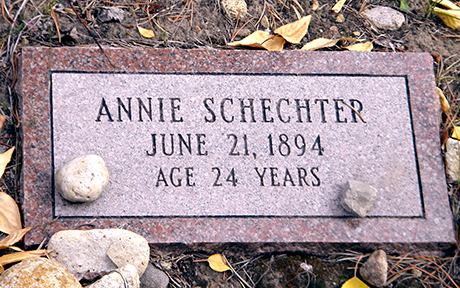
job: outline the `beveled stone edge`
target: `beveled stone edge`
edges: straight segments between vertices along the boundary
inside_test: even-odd
[[[292,63],[285,60],[302,60],[318,65],[309,67],[308,73],[339,74],[352,74],[357,71],[366,74],[383,74],[382,69],[387,69],[394,73],[385,72],[389,75],[407,75],[411,89],[411,96],[435,98],[433,70],[428,60],[429,54],[413,54],[342,52],[315,52],[293,51],[271,52],[259,51],[197,50],[177,50],[173,49],[155,50],[111,48],[103,48],[115,64],[134,64],[126,69],[131,72],[135,70],[163,72],[176,70],[194,72],[207,71],[211,68],[223,72],[234,71],[245,72],[256,69],[252,66],[256,61],[257,69],[264,69],[268,73],[279,67],[285,71],[298,71],[304,69],[308,64],[303,64],[301,69],[294,67]],[[24,138],[24,165],[22,183],[23,196],[28,196],[35,201],[35,206],[25,202],[23,208],[27,211],[24,214],[25,224],[44,226],[46,221],[53,220],[48,206],[54,200],[43,192],[51,189],[50,185],[45,183],[52,177],[46,171],[51,159],[51,152],[44,135],[49,135],[49,104],[42,107],[36,107],[24,114],[26,124],[28,120],[38,120],[34,127],[46,127],[44,131],[31,133],[26,125],[25,130],[29,132]],[[45,48],[25,47],[22,53],[39,54],[45,57],[36,57],[32,63],[28,63],[27,67],[33,70],[31,74],[42,73],[42,78],[38,77],[35,91],[25,91],[47,97],[41,99],[49,99],[49,84],[43,75],[48,75],[47,71],[51,70],[68,71],[72,70],[99,71],[120,71],[110,66],[98,48]],[[207,235],[198,235],[196,228],[188,226],[196,224],[196,219],[191,218],[184,222],[171,223],[171,220],[153,221],[146,223],[136,218],[124,219],[101,219],[91,223],[97,227],[108,226],[117,227],[121,224],[144,236],[152,243],[177,242],[242,242],[267,242],[266,237],[244,237],[236,240],[223,237],[215,237],[222,233],[211,233]],[[439,111],[439,100],[428,104],[426,100],[416,103],[418,115],[413,116],[420,120],[422,115],[425,123],[419,123],[414,127],[418,151],[420,144],[428,150],[422,149],[422,160],[421,175],[424,187],[430,186],[433,193],[428,193],[428,200],[438,200],[442,190],[446,191],[445,185],[436,180],[424,179],[424,175],[433,177],[433,173],[441,177],[443,182],[445,177],[440,156],[439,139],[432,135],[427,138],[423,137],[427,130],[433,132],[433,127],[438,128],[438,118],[434,122],[435,113],[426,113],[426,110],[433,112]],[[424,221],[411,224],[412,228],[421,228],[421,224],[430,226],[425,228],[437,228],[435,216],[439,215],[444,225],[451,216],[447,215],[445,203],[436,209],[429,207],[427,217]],[[306,237],[301,241],[291,232],[282,235],[291,236],[281,239],[276,235],[274,242],[311,242],[317,243],[326,242],[356,242],[355,237],[348,237],[348,241],[338,241],[332,238],[309,237],[308,231],[298,232]],[[335,228],[347,229],[343,223],[323,221],[313,221],[319,226],[315,228],[301,221],[291,221],[291,226],[281,226],[290,223],[276,221],[282,228],[302,228],[313,229],[318,235],[318,227],[333,226],[340,226]],[[66,219],[56,221],[50,227],[50,233],[63,229],[75,228],[89,222],[89,219],[80,218],[72,220]],[[220,220],[209,223],[204,231],[225,230],[222,225],[238,225],[240,221],[224,221]],[[451,231],[442,236],[443,241],[437,241],[435,237],[431,237],[432,242],[447,243],[455,243],[452,226]],[[26,243],[33,244],[41,241],[40,233],[36,231],[28,235]],[[167,67],[158,66],[159,60],[167,56],[169,61]],[[265,223],[266,218],[258,223],[251,222],[253,229],[263,223],[272,227],[274,223]],[[281,60],[280,65],[271,65],[267,58],[275,58],[275,62]],[[89,54],[99,60],[90,65],[90,58],[83,56]],[[426,240],[415,237],[412,242],[420,243],[431,242]],[[361,234],[363,242],[375,242]],[[182,64],[186,62],[191,63],[195,59],[200,61],[191,65]],[[385,65],[374,67],[376,62],[385,62]],[[220,60],[221,66],[217,66],[212,60]],[[392,231],[402,235],[409,231]],[[438,235],[432,229],[428,236]],[[388,243],[401,242],[410,243],[394,239]],[[39,152],[32,156],[28,153],[35,150]],[[37,157],[43,162],[33,164]],[[265,226],[265,232],[272,232],[269,227]],[[159,228],[145,230],[146,226]],[[191,229],[177,226],[180,223]],[[167,228],[172,226],[176,226],[174,231]],[[19,83],[20,92],[25,90]],[[52,62],[53,57],[61,62]],[[24,104],[21,98],[21,113]],[[33,173],[35,181],[29,179]],[[244,61],[232,63],[235,59]],[[128,59],[130,55],[137,59]],[[426,121],[426,115],[432,120]],[[375,226],[381,224],[372,221]],[[421,61],[425,61],[424,65],[420,65]],[[350,66],[344,68],[344,63]],[[40,211],[36,209],[44,209],[47,211]],[[34,114],[41,116],[34,118]],[[143,61],[144,57],[150,60]],[[349,228],[348,232],[354,234]],[[292,227],[292,222],[297,223]],[[377,227],[372,225],[367,228]],[[181,238],[186,240],[176,241]],[[348,62],[346,58],[352,58]],[[177,236],[177,231],[181,231]]]

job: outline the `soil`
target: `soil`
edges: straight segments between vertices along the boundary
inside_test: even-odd
[[[0,25],[0,81],[1,85],[0,94],[1,113],[7,117],[7,123],[0,135],[14,138],[2,139],[5,144],[20,147],[20,121],[17,117],[17,96],[14,91],[17,75],[17,57],[22,46],[47,46],[52,47],[90,45],[155,48],[200,49],[235,49],[227,46],[228,42],[239,40],[257,30],[273,30],[283,25],[297,20],[299,16],[312,15],[308,33],[300,44],[286,44],[283,49],[299,49],[306,43],[319,37],[335,39],[343,37],[373,41],[374,46],[373,53],[384,52],[426,52],[432,54],[434,67],[438,77],[438,82],[452,106],[450,111],[454,116],[458,110],[457,102],[460,92],[460,65],[448,66],[460,59],[460,33],[447,27],[434,13],[430,13],[432,5],[425,1],[407,1],[411,11],[401,11],[398,0],[352,0],[346,2],[341,12],[346,21],[336,22],[337,15],[330,10],[336,1],[319,0],[319,9],[312,11],[314,1],[302,0],[247,0],[248,13],[236,19],[230,18],[224,13],[219,0],[175,0],[153,1],[129,0],[66,0],[48,1],[4,0]],[[235,269],[248,285],[244,284],[234,273],[229,272],[225,274],[211,270],[206,262],[193,260],[205,259],[211,255],[203,252],[171,247],[152,251],[151,262],[171,276],[170,287],[340,287],[348,279],[353,277],[356,263],[364,251],[320,257],[303,253],[248,253],[236,245],[229,245],[226,250],[216,252],[224,254]],[[460,283],[460,266],[455,251],[432,259],[444,270],[422,257],[414,257],[419,251],[415,251],[412,259],[408,254],[403,262],[394,254],[389,262],[400,265],[393,270],[402,271],[399,278],[390,283],[388,287],[459,287],[447,278]],[[372,6],[388,6],[405,13],[406,21],[397,31],[377,30],[359,13]],[[20,152],[1,181],[1,188],[19,201]],[[450,190],[455,219],[458,219],[458,186],[450,185]],[[140,35],[137,26],[154,31],[155,37],[148,39]],[[445,123],[440,130],[440,135],[447,136],[452,127],[446,116]],[[336,46],[322,50],[340,50],[351,43],[342,40]],[[269,27],[262,27],[264,15],[268,21]],[[418,273],[421,269],[428,272]]]

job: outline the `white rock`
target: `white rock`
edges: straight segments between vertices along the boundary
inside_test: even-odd
[[[234,19],[242,18],[246,15],[247,11],[247,5],[245,0],[221,0],[221,4],[223,8],[223,9],[229,18]]]
[[[103,159],[99,156],[95,155],[86,155],[73,159],[58,170],[55,176],[55,184],[62,197],[72,202],[88,202],[96,200],[100,195],[107,185],[109,180],[109,175]]]
[[[357,215],[364,218],[372,207],[376,199],[377,189],[363,182],[358,181],[354,180],[349,180],[346,185],[345,190],[341,196],[341,204],[343,208],[347,211]]]
[[[379,29],[392,30],[396,30],[401,27],[405,20],[404,14],[396,10],[389,7],[378,6],[373,8],[365,10],[362,15],[370,21],[372,25]]]
[[[449,137],[446,143],[446,152],[445,156],[446,162],[446,168],[449,181],[450,182],[459,182],[460,180],[460,141],[456,139],[450,138]]]
[[[111,273],[104,276],[100,279],[94,283],[85,288],[140,288],[139,276],[136,267],[130,264],[128,264],[123,267],[118,269]]]
[[[58,287],[75,288],[80,288],[82,287],[75,277],[70,273],[60,264],[45,258],[37,257],[24,260],[4,271],[0,276],[0,287],[5,288],[17,288],[21,287],[36,288],[54,288]]]
[[[92,273],[109,272],[130,263],[136,267],[140,276],[144,273],[149,261],[150,251],[147,240],[143,237],[133,232],[121,229],[96,229],[87,231],[77,230],[67,230],[58,232],[52,236],[47,246],[51,250],[50,255],[52,259],[60,263],[79,280],[85,277],[85,273]],[[110,258],[107,252],[110,251]],[[110,259],[115,259],[116,263]]]
[[[103,22],[107,22],[114,21],[123,22],[124,18],[124,12],[122,9],[115,7],[101,7],[99,10],[98,17],[97,17],[99,21]]]
[[[169,283],[169,278],[164,272],[159,269],[158,269],[151,264],[149,263],[144,273],[140,278],[141,286],[139,287],[144,288],[167,288]]]
[[[370,284],[377,287],[382,287],[386,284],[387,278],[387,273],[388,265],[386,253],[382,250],[375,250],[369,258],[363,265],[360,269],[360,273],[364,280]]]

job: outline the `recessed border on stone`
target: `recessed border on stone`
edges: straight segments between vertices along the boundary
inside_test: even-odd
[[[127,49],[104,47],[105,56],[98,47],[68,48],[26,47],[22,50],[20,65],[21,73],[19,81],[20,109],[22,124],[24,166],[22,171],[21,195],[23,200],[22,209],[25,226],[36,226],[45,228],[32,230],[26,237],[26,245],[39,244],[46,236],[63,229],[75,229],[89,224],[93,228],[114,228],[123,227],[146,237],[149,243],[227,243],[232,242],[263,243],[382,243],[421,244],[425,243],[454,244],[455,240],[439,141],[440,106],[435,87],[432,60],[430,54],[398,53],[327,52],[284,51],[280,52],[223,50]],[[163,73],[300,74],[404,76],[407,80],[420,181],[422,189],[425,218],[373,218],[273,217],[113,217],[89,218],[85,217],[54,219],[53,214],[52,155],[50,113],[50,72]]]

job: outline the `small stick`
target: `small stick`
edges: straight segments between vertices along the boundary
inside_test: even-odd
[[[243,28],[254,19],[254,17],[252,18],[245,23],[232,37],[230,41],[231,43],[234,39]]]
[[[77,12],[71,1],[72,0],[67,0],[68,4],[71,6],[71,10],[72,9],[79,20],[83,25],[87,31],[88,33],[93,39],[96,43],[99,48],[111,66],[116,69],[121,69],[112,63],[110,59],[103,49],[99,42],[96,38],[91,32],[89,28],[88,29],[86,20],[82,19],[78,13]]]
[[[9,16],[9,12],[8,11],[5,6],[5,1],[2,0],[1,2],[2,14],[3,18],[7,21],[9,25],[13,24],[8,20]],[[6,11],[6,14],[8,14],[8,15],[6,15],[5,14]]]
[[[347,103],[345,102],[341,102],[343,103],[355,112],[359,117],[363,123],[367,123],[363,118],[359,112],[353,107]]]
[[[297,0],[292,0],[299,8],[302,12],[302,13],[306,13],[305,12],[304,10],[298,2]]]
[[[58,40],[60,44],[61,42],[61,36],[59,27],[57,19],[57,16],[52,6],[51,10],[51,14],[53,18],[54,23],[56,27],[58,35]]]

